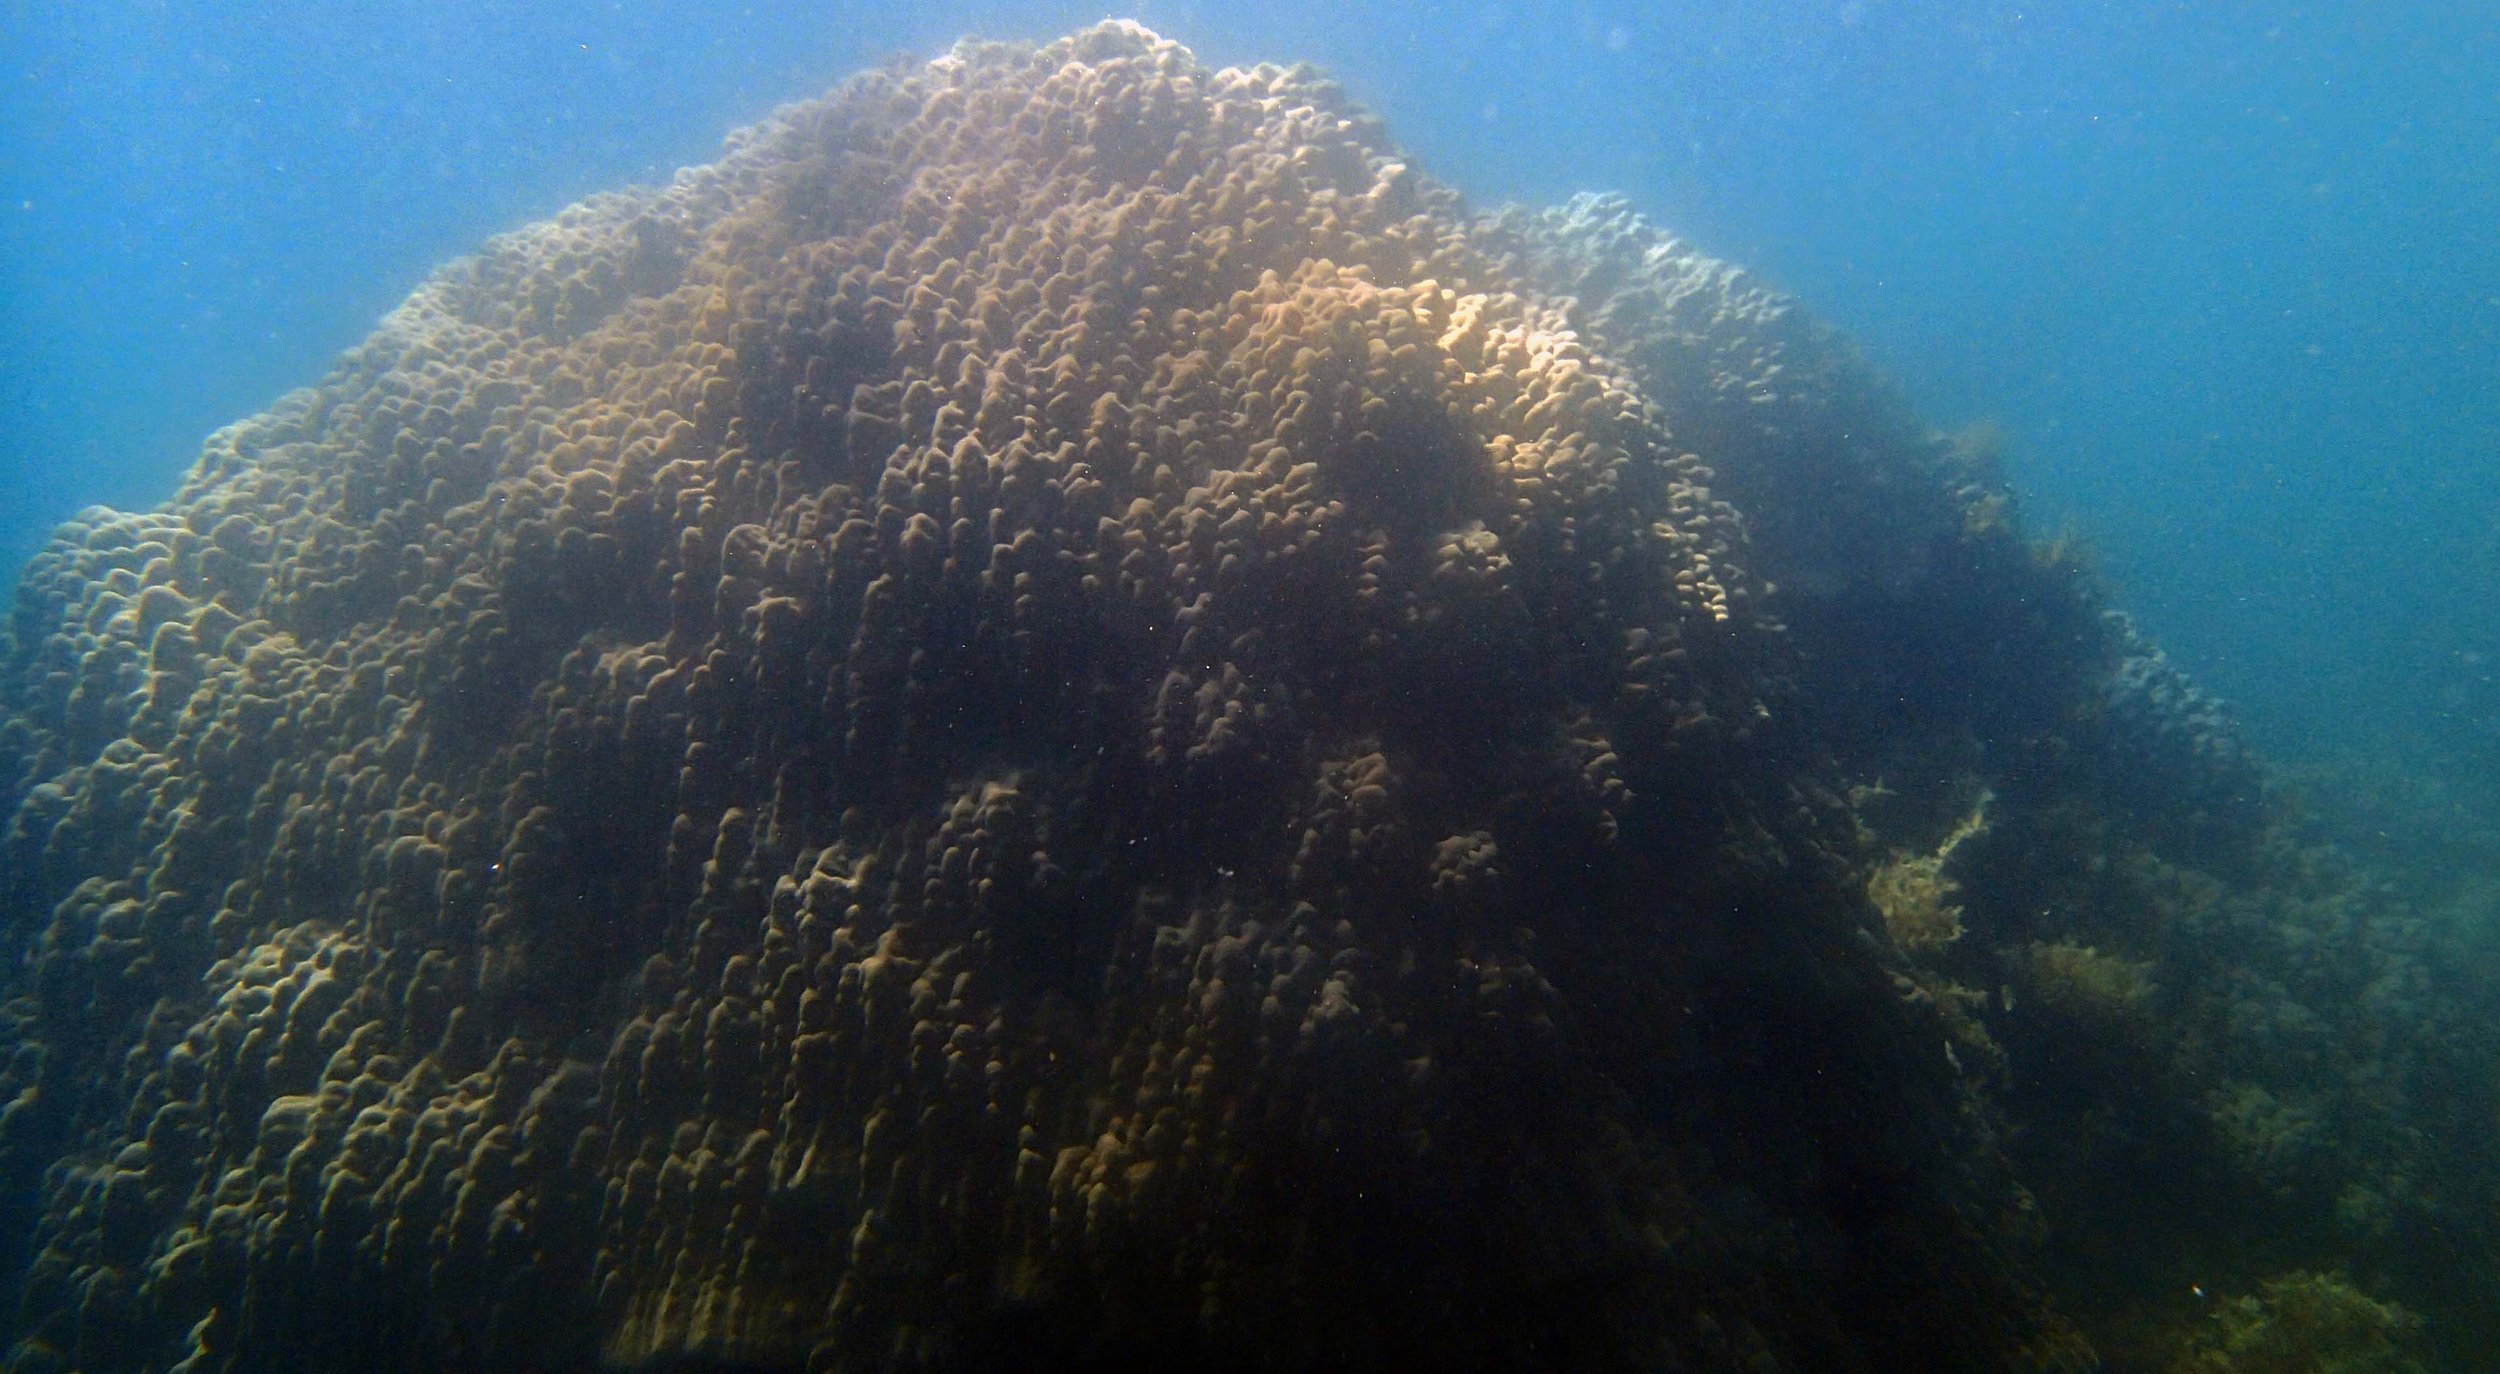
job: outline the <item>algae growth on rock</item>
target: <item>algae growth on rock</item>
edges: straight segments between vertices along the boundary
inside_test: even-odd
[[[1040,48],[974,43],[782,111],[667,187],[597,197],[440,272],[318,385],[216,435],[181,493],[156,513],[88,512],[27,569],[0,647],[7,999],[0,1011],[0,1248],[16,1286],[13,1369],[1106,1368],[2084,1368],[2094,1342],[2212,1361],[2174,1309],[2173,1270],[2244,1292],[2350,1262],[2394,1343],[2471,1310],[2395,1264],[2409,1226],[2495,1176],[2387,1095],[2286,1080],[2325,1054],[2359,1077],[2449,1072],[2483,1041],[2387,1050],[2409,1009],[2314,1013],[2293,1059],[2271,1035],[2315,984],[2420,982],[2404,941],[2325,860],[2287,848],[2257,763],[2074,567],[2028,549],[1985,462],[1925,428],[1795,306],[1603,199],[1483,216],[1401,161],[1381,128],[1306,69],[1212,70],[1140,28],[1112,23]],[[1956,938],[1896,942],[1868,884],[1905,854],[1954,906]],[[2147,1229],[2109,1209],[2139,1171],[2181,1161],[2225,1179],[2204,1211]],[[2341,930],[2250,971],[2215,954],[2233,923]],[[2293,1213],[2323,1178],[2374,1238]],[[2220,1235],[2269,1207],[2273,1241]]]

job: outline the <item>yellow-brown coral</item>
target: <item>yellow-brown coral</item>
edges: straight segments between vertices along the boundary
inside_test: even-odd
[[[1895,944],[1911,953],[1930,953],[1951,944],[1962,935],[1962,908],[1953,902],[1959,885],[1943,873],[1959,846],[1985,831],[1989,796],[1983,790],[1964,816],[1931,851],[1923,853],[1896,851],[1867,878],[1866,892]]]
[[[1515,268],[1513,241],[1396,159],[1333,88],[1300,70],[1207,70],[1176,45],[1114,23],[1039,49],[977,44],[786,111],[663,189],[595,198],[437,275],[319,385],[221,433],[164,511],[86,516],[31,568],[8,639],[9,915],[27,972],[8,989],[0,1159],[27,1197],[8,1239],[29,1253],[17,1354],[105,1369],[243,1369],[275,1348],[307,1367],[570,1368],[686,1357],[824,1370],[1235,1358],[1267,1366],[1822,1367],[1850,1349],[1907,1350],[1936,1368],[1991,1369],[2056,1327],[1996,1231],[1984,1151],[1859,948],[1824,938],[1810,816],[1728,758],[1777,716],[1786,655],[1739,516],[1636,381]],[[1875,1247],[1957,1301],[1947,1314],[1896,1301],[1894,1269],[1827,1282],[1816,1257]],[[1843,1209],[1797,1179],[1885,1180]],[[1921,1115],[1903,1132],[1865,1112],[1864,1084]],[[1782,1116],[1720,1111],[1769,1092]]]

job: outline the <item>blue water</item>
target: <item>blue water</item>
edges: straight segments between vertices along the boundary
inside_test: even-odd
[[[2280,756],[2391,748],[2468,780],[2500,772],[2500,243],[2500,25],[2483,6],[2432,3],[2164,5],[1958,3],[1274,6],[1140,3],[1132,13],[1215,62],[1309,59],[1332,69],[1425,167],[1484,203],[1613,188],[1708,249],[1749,264],[1852,333],[1938,424],[1995,423],[2037,529],[2080,529],[2137,615]],[[11,4],[0,29],[0,550],[14,564],[50,524],[90,501],[144,507],[168,494],[206,432],[311,379],[438,262],[591,191],[708,159],[724,131],[897,51],[928,56],[965,31],[1039,39],[1101,16],[1101,5],[553,3]]]

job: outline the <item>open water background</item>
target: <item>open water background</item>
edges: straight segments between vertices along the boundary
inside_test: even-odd
[[[2500,802],[2500,11],[2467,4],[1881,2],[1289,5],[1137,3],[1128,12],[1215,63],[1306,59],[1331,69],[1427,170],[1486,204],[1613,188],[1705,249],[1749,265],[1849,332],[1939,426],[1993,425],[2037,533],[2070,525],[2094,545],[2124,604],[2281,759],[2364,758]],[[1042,39],[1103,17],[1094,4],[712,4],[681,0],[416,0],[0,4],[0,560],[13,568],[51,525],[89,502],[146,507],[168,495],[207,432],[316,377],[436,264],[589,193],[711,159],[724,132],[893,54],[934,55],[963,33]]]

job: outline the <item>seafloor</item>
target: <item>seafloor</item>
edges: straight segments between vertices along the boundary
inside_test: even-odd
[[[973,44],[783,111],[668,187],[597,197],[440,272],[319,384],[221,432],[163,509],[86,512],[28,567],[1,639],[0,1273],[10,1274],[9,1370],[1236,1369],[2466,1371],[2499,1348],[2500,1078],[2487,888],[2413,889],[2329,843],[2219,710],[2131,628],[2072,549],[2029,543],[1983,442],[1936,435],[1796,306],[1603,199],[1485,215],[1402,163],[1381,128],[1308,70],[1206,70],[1182,48],[1116,23],[1041,48]]]

